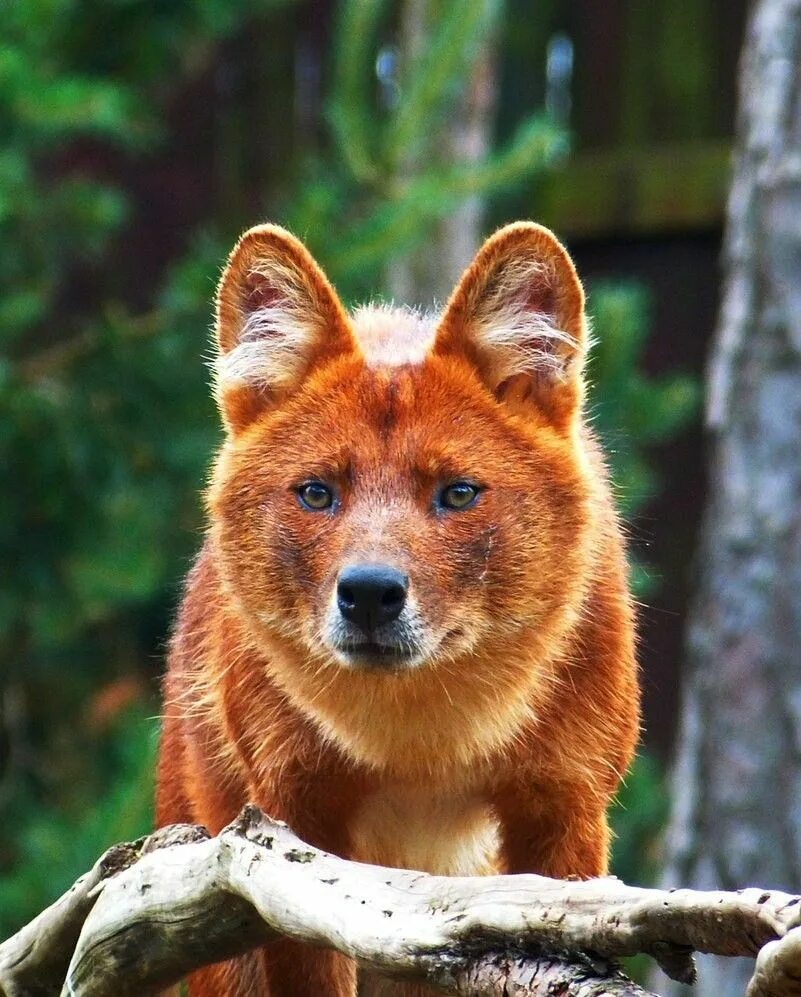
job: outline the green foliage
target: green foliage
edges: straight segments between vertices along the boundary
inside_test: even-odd
[[[337,152],[342,164],[357,182],[370,182],[376,180],[377,174],[373,144],[376,127],[371,98],[371,89],[364,84],[369,79],[375,55],[375,37],[385,11],[386,0],[366,0],[360,3],[352,2],[340,4],[337,35],[339,56],[335,61],[334,74],[335,97],[331,103],[330,118],[334,137],[337,143]]]
[[[657,760],[646,754],[639,754],[618,793],[610,814],[613,837],[612,870],[621,880],[631,884],[648,885],[654,882],[658,869],[658,846],[659,834],[667,819],[668,802],[663,773]]]
[[[699,399],[699,384],[687,374],[673,373],[656,378],[643,373],[644,352],[650,327],[647,290],[637,283],[598,283],[590,291],[588,309],[593,320],[594,338],[587,375],[591,384],[590,407],[594,424],[604,441],[611,458],[613,474],[618,487],[618,502],[625,518],[631,518],[646,500],[654,496],[659,485],[647,456],[648,447],[668,440],[684,427],[697,410]]]
[[[468,76],[481,44],[494,27],[501,5],[497,0],[476,0],[468,5],[452,0],[444,8],[424,48],[408,69],[405,92],[388,127],[385,155],[390,163],[396,165],[428,151],[437,126],[452,112],[453,102],[459,97],[459,84]],[[539,168],[543,165],[543,159],[530,161]]]
[[[227,226],[256,219],[226,219],[213,201],[188,247],[144,293],[137,283],[148,261],[127,245],[141,218],[127,177],[153,151],[174,149],[167,113],[180,89],[219,64],[222,43],[247,33],[278,4],[273,0],[247,4],[220,0],[27,0],[0,5],[0,289],[0,466],[6,469],[7,485],[0,493],[0,561],[13,584],[0,589],[0,901],[0,936],[31,916],[91,863],[109,842],[139,835],[149,825],[154,742],[147,691],[136,705],[97,724],[92,718],[105,690],[132,679],[137,688],[152,689],[177,589],[200,535],[199,491],[218,433],[203,366],[214,278],[233,234]],[[277,218],[305,237],[349,300],[377,291],[390,257],[423,244],[432,226],[472,193],[489,197],[516,188],[558,160],[566,140],[543,116],[525,117],[510,142],[468,167],[427,152],[478,42],[498,16],[499,0],[470,4],[444,0],[420,58],[399,77],[400,102],[384,107],[371,82],[372,62],[393,10],[387,0],[345,0],[340,4],[329,97],[331,140],[314,153],[301,149],[297,183],[285,192],[267,191],[263,202],[282,205]],[[629,513],[633,498],[653,487],[642,448],[673,431],[689,411],[691,392],[683,380],[651,382],[637,373],[648,327],[640,291],[603,288],[591,298],[600,342],[592,362],[597,426],[615,442],[615,475]],[[422,150],[425,162],[401,176],[406,156]],[[635,852],[641,839],[620,830],[620,846]],[[94,172],[81,164],[98,158],[107,166]]]
[[[0,604],[0,632],[10,636],[18,655],[21,641],[34,667],[47,662],[52,645],[73,639],[127,605],[163,598],[175,575],[175,559],[186,554],[181,532],[196,522],[194,496],[213,437],[202,368],[196,363],[207,323],[208,282],[220,256],[219,245],[209,254],[200,249],[168,281],[152,312],[134,316],[122,297],[120,276],[105,258],[130,214],[126,191],[91,177],[53,170],[53,159],[79,141],[101,139],[132,154],[160,134],[165,97],[158,97],[171,80],[175,85],[219,39],[245,20],[225,2],[79,3],[75,0],[33,0],[0,6],[0,32],[7,42],[0,57],[0,130],[8,138],[0,167],[0,284],[3,288],[0,332],[5,358],[0,375],[0,417],[6,430],[0,440],[1,465],[14,470],[14,487],[3,492],[0,551],[14,578],[14,589]],[[84,308],[64,306],[75,280],[94,285]],[[186,280],[195,280],[187,314]],[[114,83],[104,72],[114,66]]]
[[[592,421],[602,440],[608,457],[618,505],[625,523],[631,523],[646,502],[658,494],[659,485],[647,448],[670,439],[688,423],[699,407],[700,387],[691,376],[678,372],[651,378],[644,371],[644,353],[650,327],[647,290],[639,284],[631,282],[610,283],[600,282],[590,289],[588,309],[593,321],[593,345],[588,363],[589,409]],[[631,555],[632,584],[636,595],[642,597],[652,594],[658,586],[658,577],[652,574],[650,566],[635,555]]]
[[[422,244],[436,223],[471,195],[489,196],[518,187],[556,162],[566,149],[565,135],[542,114],[525,117],[508,143],[472,164],[452,163],[438,138],[480,45],[499,16],[500,0],[480,0],[467,6],[459,0],[441,2],[418,58],[396,69],[396,101],[381,101],[371,86],[371,70],[389,4],[380,0],[348,0],[341,4],[334,50],[333,86],[327,106],[335,143],[330,153],[307,163],[306,173],[284,213],[290,228],[303,235],[314,254],[322,260],[339,290],[351,300],[380,291],[388,261]]]
[[[86,739],[81,747],[99,763],[95,777],[85,784],[69,807],[42,806],[42,800],[32,793],[18,804],[26,817],[25,833],[17,841],[15,868],[0,880],[0,940],[63,893],[113,842],[134,840],[151,830],[152,777],[156,760],[157,724],[138,708],[121,714],[111,729]]]

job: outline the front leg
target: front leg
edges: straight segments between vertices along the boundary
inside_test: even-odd
[[[264,948],[264,962],[268,984],[268,994],[272,997],[356,997],[356,967],[354,962],[339,953],[288,940],[281,940],[270,944]]]
[[[187,981],[189,997],[321,997],[356,997],[356,975],[355,964],[341,954],[282,939],[235,959],[205,967],[189,976]],[[162,997],[171,997],[177,990],[166,992]]]
[[[273,997],[356,997],[356,964],[340,953],[285,939],[266,945],[262,951],[267,982],[267,993]],[[348,858],[349,852],[344,815],[338,815],[332,805],[325,814],[325,807],[310,807],[302,814],[288,808],[280,815],[303,840],[334,854]],[[328,799],[327,794],[320,793],[321,802]]]
[[[337,758],[314,756],[312,766],[300,751],[293,762],[284,766],[281,780],[276,779],[272,793],[253,785],[251,798],[266,812],[286,822],[302,840],[324,851],[346,858],[350,857],[349,817],[356,809],[364,793],[363,783],[350,769],[341,767]],[[268,995],[275,997],[356,997],[357,976],[355,963],[340,953],[281,938],[265,946],[262,951]]]
[[[354,962],[339,953],[286,939],[279,939],[241,957],[204,968],[189,977],[189,997],[334,997],[356,997],[356,967]],[[285,765],[283,782],[272,785],[269,790],[251,784],[246,795],[268,815],[286,822],[301,839],[323,850],[348,858],[349,850],[347,814],[356,806],[359,787],[329,771],[325,771],[319,761],[316,774],[318,785],[309,786],[309,776],[297,777],[293,765]]]
[[[499,791],[494,803],[500,826],[500,871],[511,874],[529,872],[556,878],[590,878],[605,875],[608,870],[610,836],[606,812],[607,800],[599,797],[592,787],[577,785],[516,785]]]

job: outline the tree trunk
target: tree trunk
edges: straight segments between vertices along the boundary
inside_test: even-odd
[[[452,165],[479,162],[485,159],[491,147],[495,104],[494,39],[490,31],[478,45],[466,79],[453,96],[451,114],[427,138],[425,144],[405,155],[399,164],[396,182],[402,185],[412,181],[435,163]],[[481,241],[484,204],[481,195],[469,195],[448,217],[437,223],[424,249],[395,258],[387,268],[387,287],[389,294],[397,303],[431,308],[433,304],[443,304],[475,254]],[[404,0],[401,12],[399,59],[402,74],[407,76],[422,54],[442,5],[435,0]]]
[[[752,6],[741,63],[739,120],[724,250],[725,282],[720,316],[709,372],[707,420],[711,438],[710,497],[702,534],[698,592],[691,618],[680,738],[673,779],[673,814],[668,836],[665,884],[734,889],[757,881],[779,888],[801,884],[801,408],[801,0],[759,0]],[[726,997],[743,994],[750,970],[746,963],[703,959],[698,994]]]

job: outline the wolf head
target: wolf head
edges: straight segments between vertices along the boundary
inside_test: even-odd
[[[530,222],[503,227],[484,244],[438,317],[393,308],[367,307],[349,315],[321,270],[297,238],[269,224],[249,230],[236,245],[222,275],[217,302],[216,396],[227,432],[209,491],[212,538],[227,590],[258,643],[263,644],[291,693],[310,700],[326,685],[375,690],[395,684],[434,681],[461,694],[473,681],[500,688],[507,679],[521,685],[537,680],[537,661],[545,661],[575,622],[586,582],[595,476],[588,469],[581,415],[586,334],[583,291],[570,257],[550,232]]]

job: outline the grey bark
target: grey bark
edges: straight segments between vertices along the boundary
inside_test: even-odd
[[[680,739],[673,777],[673,812],[667,840],[667,861],[664,884],[735,889],[758,881],[780,889],[801,883],[801,468],[801,0],[758,0],[752,5],[741,62],[737,134],[724,246],[723,300],[709,370],[707,417],[711,448],[708,506],[701,538],[698,589],[690,623]],[[743,992],[752,967],[732,961],[703,960],[698,994],[702,997],[732,997]]]

